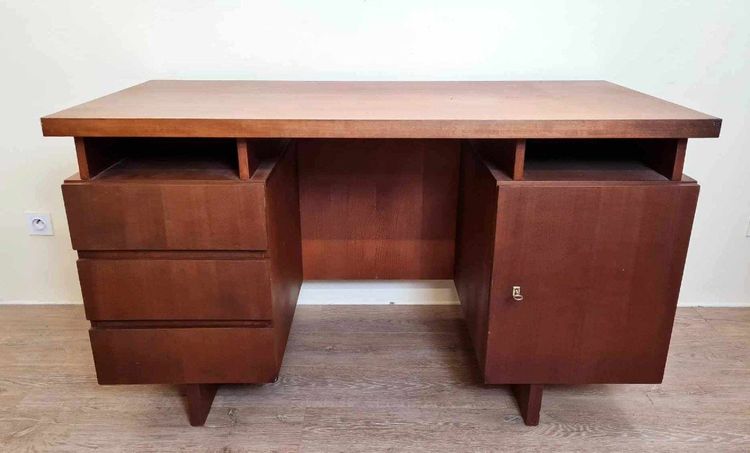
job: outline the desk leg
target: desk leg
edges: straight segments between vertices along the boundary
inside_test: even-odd
[[[193,426],[203,426],[206,420],[218,387],[216,384],[187,384],[183,388],[187,397],[187,407],[190,424]]]
[[[534,426],[538,425],[539,421],[543,389],[543,385],[539,384],[512,384],[511,388],[519,406],[520,411],[526,425],[530,426]]]

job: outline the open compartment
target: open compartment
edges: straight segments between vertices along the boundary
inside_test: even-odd
[[[88,137],[75,139],[81,179],[110,180],[248,180],[263,161],[276,156],[287,142],[282,140],[252,140],[225,138],[153,138]]]
[[[687,139],[504,139],[502,140],[474,140],[469,143],[481,156],[512,180],[545,181],[677,181],[681,179]]]
[[[79,164],[82,179],[133,180],[155,179],[164,180],[214,180],[239,179],[239,169],[237,156],[236,141],[231,139],[153,138],[86,138],[77,140],[77,145],[83,148],[85,160],[82,165],[79,151]],[[84,176],[84,167],[88,174]]]
[[[682,175],[682,164],[684,157],[684,141],[672,139],[656,140],[621,139],[590,139],[542,140],[526,140],[523,179],[530,181],[663,181],[680,179]]]

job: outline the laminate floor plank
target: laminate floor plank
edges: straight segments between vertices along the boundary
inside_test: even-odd
[[[303,441],[304,451],[352,452],[357,451],[417,451],[434,452],[487,451],[615,451],[619,452],[668,451],[743,451],[750,439],[742,420],[736,418],[728,420],[725,426],[717,422],[705,427],[697,420],[661,420],[658,414],[644,416],[631,410],[617,408],[616,404],[604,403],[603,408],[577,420],[570,418],[571,413],[561,407],[543,412],[545,420],[535,427],[524,426],[519,415],[500,410],[462,409],[438,411],[417,408],[399,409],[364,410],[356,408],[307,408]],[[589,401],[574,407],[595,405],[595,401]]]
[[[464,327],[464,322],[460,311],[453,305],[358,305],[355,310],[341,310],[339,305],[308,305],[299,307],[304,310],[305,316],[295,317],[294,323],[295,335],[329,332],[336,333],[418,333],[433,332],[452,333],[461,332]]]
[[[524,426],[508,386],[481,386],[478,368],[457,306],[298,306],[279,382],[267,385],[221,385],[204,428],[189,427],[183,398],[174,386],[99,386],[96,382],[84,316],[81,306],[0,306],[0,452],[9,451],[249,451],[311,452],[404,451],[456,452],[469,451],[750,451],[750,309],[679,308],[663,385],[546,386],[539,427]]]

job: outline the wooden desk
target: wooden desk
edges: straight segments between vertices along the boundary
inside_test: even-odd
[[[185,385],[191,425],[204,424],[218,383],[271,383],[278,375],[302,279],[454,279],[485,384],[512,384],[526,424],[538,424],[543,384],[658,383],[662,379],[699,186],[682,172],[688,137],[718,137],[721,120],[606,82],[347,82],[151,81],[41,119],[45,136],[74,136],[80,172],[64,182],[63,191],[73,247],[79,252],[78,267],[98,379],[101,384],[167,383]]]

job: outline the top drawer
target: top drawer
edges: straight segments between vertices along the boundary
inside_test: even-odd
[[[69,179],[62,186],[63,194],[73,248],[77,250],[265,250],[267,246],[265,211],[265,186],[262,182],[242,181],[159,181],[83,181],[79,179]]]

